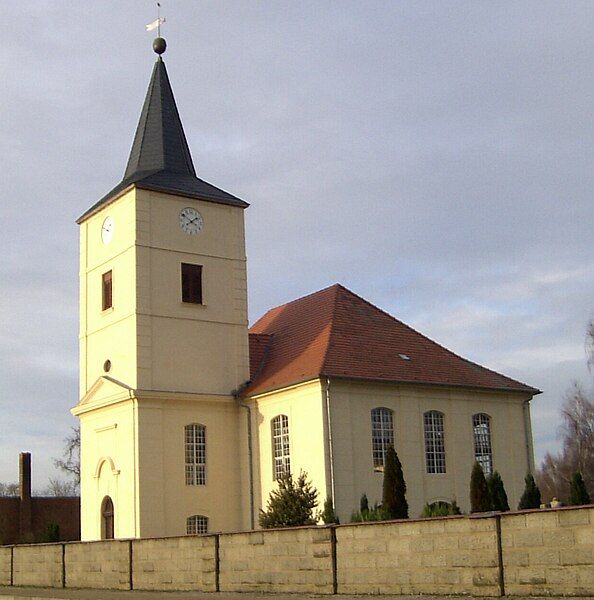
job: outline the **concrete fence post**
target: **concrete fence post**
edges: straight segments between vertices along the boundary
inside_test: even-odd
[[[214,538],[215,538],[214,542],[215,564],[215,591],[218,592],[220,591],[220,538],[219,534],[215,534]]]
[[[504,573],[503,554],[502,545],[501,522],[501,514],[499,513],[494,515],[495,517],[496,540],[497,548],[498,576],[498,581],[500,596],[505,596],[505,582]]]
[[[337,595],[338,591],[337,563],[337,547],[336,526],[332,525],[330,529],[331,558],[332,572],[332,593]]]
[[[131,538],[128,543],[128,554],[129,576],[129,589],[132,590],[134,589],[133,574],[133,541]]]
[[[66,546],[63,542],[61,545],[61,554],[62,576],[62,588],[66,588],[66,573],[65,554],[65,550]]]

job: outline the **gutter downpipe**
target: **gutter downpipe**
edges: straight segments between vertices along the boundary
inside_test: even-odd
[[[330,477],[332,501],[335,512],[336,510],[335,481],[334,474],[333,447],[331,418],[330,401],[330,378],[326,376],[325,397],[326,411],[327,415],[328,433],[329,464],[330,466]]]
[[[247,410],[247,426],[248,448],[248,462],[249,484],[250,512],[250,529],[255,530],[254,507],[254,481],[253,466],[252,437],[252,412],[251,407],[240,400],[239,394],[236,396],[239,401],[239,406]]]

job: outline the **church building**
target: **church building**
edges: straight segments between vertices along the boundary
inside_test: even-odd
[[[386,449],[393,444],[403,465],[411,517],[418,516],[426,503],[455,501],[467,512],[470,472],[475,459],[486,472],[500,471],[512,506],[518,503],[526,473],[534,469],[529,403],[538,390],[459,357],[338,284],[272,309],[248,329],[244,212],[249,204],[197,177],[164,62],[165,41],[158,37],[153,46],[157,56],[123,180],[77,220],[80,227],[80,402],[72,411],[81,424],[81,534],[83,540],[166,536],[257,528],[258,514],[282,473],[306,471],[319,493],[321,503],[331,496],[341,522],[347,522],[364,492],[372,503],[380,500]]]

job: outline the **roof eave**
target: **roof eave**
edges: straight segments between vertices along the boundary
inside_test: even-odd
[[[208,202],[238,207],[244,209],[248,208],[250,204],[240,199],[230,195],[232,199],[227,200],[223,198],[208,197],[208,195],[181,191],[151,184],[146,184],[141,181],[137,182],[132,182],[119,189],[121,184],[117,186],[99,202],[80,216],[75,223],[80,224],[89,218],[114,202],[134,187],[150,191],[155,191],[179,197],[191,198]]]
[[[255,392],[250,389],[251,381],[246,387],[242,394],[243,397],[253,397],[271,393],[318,379],[324,379],[374,383],[382,384],[413,385],[427,386],[441,388],[454,388],[487,392],[510,393],[529,395],[531,398],[544,392],[535,388],[528,387],[524,388],[509,388],[486,386],[480,386],[468,384],[439,383],[415,380],[391,379],[360,377],[321,373],[314,376],[312,375],[277,386],[271,386],[260,390],[256,388]]]

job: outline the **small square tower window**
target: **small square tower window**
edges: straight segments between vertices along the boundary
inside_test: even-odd
[[[112,271],[110,270],[102,275],[102,310],[104,311],[113,307],[112,294]]]
[[[183,263],[181,265],[182,289],[182,301],[188,303],[202,304],[202,266],[193,264]]]

